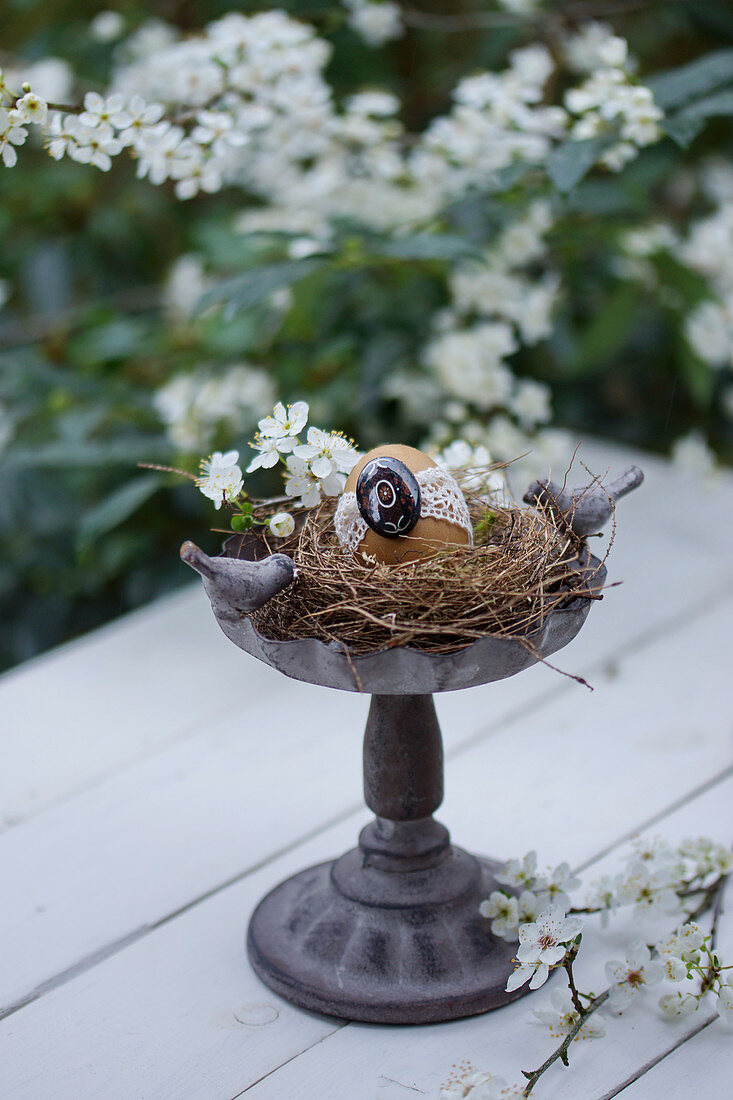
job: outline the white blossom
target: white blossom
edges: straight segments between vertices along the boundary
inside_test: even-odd
[[[697,997],[690,993],[680,991],[676,991],[663,995],[659,1001],[659,1007],[665,1015],[672,1018],[688,1016],[697,1010],[699,1003]]]
[[[14,167],[17,161],[16,147],[23,146],[27,137],[28,131],[14,120],[10,111],[0,107],[0,159],[5,166],[9,168]]]
[[[570,1034],[578,1024],[580,1018],[578,1012],[573,1003],[570,991],[566,988],[553,989],[550,1000],[552,1007],[534,1010],[534,1016],[549,1028],[552,1037],[561,1038]],[[590,1038],[598,1038],[605,1035],[605,1027],[596,1013],[584,1022],[575,1036],[575,1040]]]
[[[213,442],[219,430],[223,430],[228,434],[250,428],[265,409],[272,406],[274,391],[273,382],[262,369],[246,363],[232,365],[217,375],[205,367],[175,375],[154,394],[153,405],[166,427],[170,439],[179,450],[188,453],[203,449]]]
[[[159,103],[147,103],[140,95],[133,95],[125,105],[123,124],[117,138],[124,147],[131,147],[137,150],[144,145],[145,132],[160,122],[164,113],[164,106]]]
[[[295,522],[292,516],[286,512],[279,512],[271,517],[268,524],[270,532],[276,537],[281,538],[285,538],[292,534],[295,529]]]
[[[113,127],[108,123],[97,123],[90,127],[77,120],[70,125],[70,119],[66,117],[64,124],[70,137],[65,151],[70,158],[81,163],[91,164],[103,171],[109,171],[112,163],[111,158],[121,151],[123,145],[115,138]]]
[[[9,410],[5,404],[0,401],[0,455],[5,450],[12,439],[14,434],[14,421],[10,414]]]
[[[307,461],[289,453],[286,460],[289,473],[285,483],[285,492],[288,497],[298,498],[302,507],[309,508],[317,506],[321,499],[321,483],[311,471]]]
[[[347,106],[351,115],[359,117],[367,117],[371,116],[377,118],[388,117],[396,114],[400,107],[400,102],[398,98],[390,93],[375,89],[353,94],[347,101]]]
[[[524,1094],[520,1085],[509,1085],[504,1078],[485,1071],[476,1070],[469,1064],[463,1064],[441,1088],[440,1100],[518,1100]]]
[[[129,125],[130,120],[125,108],[124,96],[117,94],[105,98],[95,92],[88,92],[84,98],[84,110],[79,116],[79,122],[84,127],[91,128],[98,127],[113,128],[123,128]]]
[[[717,875],[725,875],[733,871],[733,850],[728,846],[717,843],[707,836],[697,838],[687,838],[678,846],[678,853],[684,858],[694,862],[696,875],[706,876],[713,873]]]
[[[664,976],[664,969],[661,961],[652,958],[648,947],[640,941],[630,943],[625,961],[611,961],[606,964],[605,969],[607,978],[611,984],[608,1003],[612,1011],[621,1012],[627,1007],[634,995],[644,988],[659,984]]]
[[[733,987],[727,982],[722,982],[719,989],[717,1007],[719,1016],[728,1027],[733,1027]]]
[[[641,917],[648,914],[676,914],[681,910],[680,902],[674,888],[676,877],[676,866],[663,862],[650,863],[640,860],[636,860],[631,863],[624,876],[620,877],[617,887],[617,896],[620,904],[630,904],[634,906],[634,916]]]
[[[518,917],[518,902],[517,898],[499,891],[493,891],[487,900],[483,901],[478,908],[481,915],[491,920],[491,930],[494,935],[510,942],[516,941],[518,937],[519,922]]]
[[[92,19],[89,25],[89,31],[90,37],[99,42],[106,43],[112,42],[120,38],[124,32],[125,24],[123,17],[119,12],[109,10],[100,12]]]
[[[504,357],[516,351],[518,346],[511,327],[504,322],[487,322],[468,329],[451,332],[436,337],[424,349],[424,359],[448,392],[456,396],[470,401],[482,410],[504,405],[512,390],[514,376],[504,362]]]
[[[627,71],[627,46],[624,39],[595,30],[595,44],[591,52],[593,64],[575,65],[588,70],[591,74],[580,86],[569,89],[565,95],[565,106],[571,114],[576,116],[570,135],[579,141],[604,134],[617,135],[619,140],[601,158],[603,163],[613,171],[619,171],[627,162],[635,157],[638,149],[658,141],[662,135],[660,122],[664,116],[663,110],[655,103],[651,89],[632,82]]]
[[[510,498],[505,478],[501,470],[491,470],[492,460],[489,450],[481,444],[473,445],[462,439],[453,441],[435,455],[435,461],[444,468],[459,476],[462,491],[488,497],[501,507],[510,505]],[[465,408],[463,408],[458,420],[465,420]]]
[[[601,910],[601,924],[604,929],[608,926],[610,914],[614,912],[618,906],[617,888],[618,880],[605,875],[591,883],[589,893],[586,899],[586,907]]]
[[[518,380],[515,390],[510,399],[509,406],[522,425],[527,428],[532,428],[541,423],[546,423],[551,417],[551,391],[547,385],[530,379]]]
[[[541,911],[536,922],[523,924],[519,929],[520,946],[517,952],[518,967],[508,979],[506,989],[511,992],[529,980],[529,988],[536,989],[547,980],[551,968],[557,965],[564,958],[568,944],[581,929],[581,921],[575,917],[566,917],[564,909],[556,905],[551,905]]]
[[[264,418],[258,422],[259,432],[263,437],[277,439],[279,450],[284,453],[291,452],[296,444],[298,435],[306,425],[309,413],[309,408],[306,402],[300,401],[286,407],[280,401],[275,405],[272,415]]]
[[[174,320],[186,320],[194,315],[199,301],[207,285],[202,260],[198,255],[191,253],[178,258],[168,272],[163,292],[163,303],[169,317]]]
[[[508,861],[502,871],[496,873],[495,877],[498,882],[511,887],[530,886],[533,882],[537,865],[537,853],[533,849],[521,859],[513,859]]]
[[[215,509],[219,510],[225,500],[235,500],[241,491],[243,486],[242,472],[238,464],[239,455],[236,449],[225,453],[216,452],[201,463],[201,476],[197,479],[196,483],[203,495],[215,502]]]
[[[29,91],[20,98],[11,112],[11,118],[13,122],[20,125],[27,124],[45,125],[48,114],[48,106],[47,101],[33,92]]]
[[[676,960],[684,964],[684,972],[681,977],[686,976],[686,963],[698,963],[700,959],[700,952],[705,940],[704,934],[697,924],[693,922],[686,922],[671,935],[656,944],[656,949],[666,967],[667,960]],[[666,976],[675,981],[682,980],[679,976],[672,977],[668,972]],[[680,968],[674,968],[676,975]]]
[[[691,478],[700,481],[710,480],[717,469],[715,455],[709,447],[700,432],[694,430],[676,441],[672,450],[672,459],[678,469]]]
[[[725,366],[733,366],[733,293],[724,300],[709,300],[701,302],[686,318],[684,328],[686,339],[697,356],[714,369],[719,369]]]
[[[274,467],[280,460],[281,453],[280,444],[280,440],[274,437],[265,437],[257,436],[255,444],[250,444],[255,447],[257,452],[247,467],[247,473],[255,472],[258,468],[266,469]]]
[[[582,25],[578,32],[568,37],[564,44],[565,59],[569,67],[578,72],[590,73],[601,67],[609,66],[618,68],[624,66],[628,58],[628,47],[625,40],[615,35],[612,28],[607,24],[596,21],[591,21]]]
[[[562,907],[566,910],[570,908],[571,902],[568,892],[578,888],[581,884],[581,880],[572,873],[569,863],[563,862],[547,875],[539,876],[535,879],[532,889],[545,904],[548,900],[552,903]]]
[[[197,124],[191,134],[192,140],[203,145],[210,145],[214,155],[224,156],[233,148],[237,148],[247,143],[247,135],[235,129],[235,122],[233,117],[230,113],[223,111],[204,110],[197,113]]]
[[[307,443],[293,446],[293,454],[308,461],[312,473],[318,478],[323,479],[334,473],[349,473],[360,459],[360,453],[355,447],[352,441],[337,433],[330,433],[314,427],[309,427],[307,435]]]
[[[498,0],[499,6],[508,11],[520,15],[527,15],[537,11],[541,0]]]
[[[403,32],[400,5],[389,0],[343,0],[349,12],[348,23],[369,46],[380,46],[401,36]]]

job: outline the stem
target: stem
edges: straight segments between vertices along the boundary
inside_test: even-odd
[[[713,906],[717,909],[718,905],[717,898],[721,899],[722,906],[722,895],[727,884],[729,875],[722,875],[709,886],[700,890],[691,891],[693,895],[703,893],[702,899],[694,910],[686,916],[685,922],[695,921]],[[718,921],[714,912],[713,927],[716,936]]]
[[[701,994],[706,993],[713,985],[718,972],[713,963],[712,958],[715,952],[719,928],[719,923],[723,908],[724,885],[727,881],[727,877],[721,877],[717,882],[717,887],[713,909],[713,917],[711,926],[710,953],[711,960],[708,970],[701,983]],[[721,969],[730,969],[726,967]]]
[[[196,482],[198,476],[182,469],[165,465],[141,462],[136,464],[140,468],[175,474]]]
[[[581,1023],[588,1010],[582,1004],[574,979],[573,968],[573,964],[578,952],[579,946],[578,942],[567,952],[563,964],[568,976],[568,980],[573,1004],[581,1019]]]
[[[527,1084],[522,1095],[528,1098],[535,1085],[544,1072],[559,1059],[567,1066],[568,1062],[568,1052],[570,1045],[581,1029],[589,1016],[599,1009],[606,1002],[611,989],[607,989],[596,997],[586,1009],[582,1009],[579,1019],[560,1045],[546,1060],[543,1064],[533,1071],[522,1071],[527,1080]]]

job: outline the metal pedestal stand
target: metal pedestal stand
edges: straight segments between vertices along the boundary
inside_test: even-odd
[[[401,646],[359,655],[349,653],[345,646],[309,638],[274,640],[261,635],[247,612],[266,602],[265,580],[275,592],[292,578],[292,563],[277,554],[265,560],[256,542],[243,536],[227,542],[223,557],[210,558],[189,542],[182,549],[182,558],[201,574],[219,626],[234,644],[290,677],[338,689],[372,693],[364,745],[364,798],[377,817],[360,834],[359,846],[339,858],[301,872],[275,888],[257,905],[248,930],[248,953],[254,969],[266,985],[301,1007],[352,1020],[383,1023],[424,1023],[458,1018],[501,1006],[526,991],[504,992],[516,947],[490,934],[490,922],[479,914],[479,905],[496,887],[497,862],[476,857],[452,845],[446,828],[431,817],[443,798],[443,750],[432,694],[485,684],[520,672],[565,646],[582,628],[592,601],[579,596],[553,609],[536,629],[522,637],[485,636],[454,652],[442,655]],[[577,588],[586,583],[590,596],[601,590],[606,576],[604,566],[583,549],[576,564]]]
[[[443,799],[443,747],[432,695],[373,695],[364,740],[364,799],[377,818],[360,832],[359,845],[336,860],[305,870],[279,885],[259,903],[249,926],[248,953],[255,971],[267,985],[301,1007],[348,1019],[384,1023],[424,1023],[463,1017],[503,1005],[526,991],[504,992],[516,946],[492,936],[489,921],[478,913],[479,903],[497,887],[494,877],[498,862],[478,858],[451,844],[448,830],[431,817]]]

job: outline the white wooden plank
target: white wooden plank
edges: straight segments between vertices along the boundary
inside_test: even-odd
[[[281,681],[274,673],[232,647],[218,631],[200,587],[195,586],[0,677],[0,746],[4,763],[0,778],[0,830],[26,818],[203,727],[229,708],[233,683],[241,696],[276,692]],[[648,471],[645,486],[620,504],[617,540],[609,563],[612,581],[624,580],[594,612],[582,636],[558,657],[561,666],[581,673],[642,637],[667,628],[689,610],[701,607],[733,582],[727,550],[733,533],[733,477],[723,477],[710,494],[689,488],[681,510],[676,474],[665,462],[598,441],[580,450],[591,469],[601,473],[610,463],[616,470],[635,460]],[[530,698],[561,689],[559,680],[546,669],[537,669],[493,689],[490,712],[496,718],[521,706]],[[446,707],[473,708],[472,692],[451,697]]]
[[[279,677],[275,672],[235,650],[217,628],[201,586],[197,584],[57,650],[29,662],[0,678],[0,749],[4,763],[0,775],[0,831],[175,740],[201,728],[202,723],[227,711],[231,706],[230,686],[236,684],[241,697],[277,691]]]
[[[344,847],[354,834],[347,821],[163,925],[113,957],[0,1022],[0,1096],[20,1100],[35,1100],[52,1089],[57,1100],[130,1100],[229,1100],[259,1080],[251,1094],[254,1100],[400,1100],[412,1094],[389,1081],[417,1087],[433,1099],[452,1062],[467,1058],[506,1074],[541,1058],[549,1047],[542,1029],[526,1024],[548,991],[488,1016],[438,1026],[409,1029],[350,1025],[341,1031],[335,1022],[297,1011],[261,986],[244,962],[241,948],[244,920],[257,898],[279,879]],[[676,838],[692,830],[719,832],[733,793],[733,779],[713,788],[654,829]],[[548,821],[545,832],[565,839],[564,852],[573,860],[586,848],[586,839],[558,814]],[[589,1054],[582,1046],[576,1053],[573,1076],[582,1086],[569,1095],[578,1100],[595,1100],[597,1093],[583,1090]],[[605,1046],[589,1049],[602,1067],[605,1081],[624,1051],[608,1039]],[[239,1021],[271,1021],[257,1026]]]
[[[557,1044],[533,1018],[533,1009],[548,1007],[554,982],[528,998],[486,1016],[453,1023],[410,1029],[408,1042],[403,1030],[349,1024],[244,1093],[250,1100],[274,1100],[297,1095],[300,1100],[334,1100],[347,1094],[350,1100],[402,1100],[411,1095],[436,1096],[439,1084],[448,1077],[452,1067],[465,1061],[519,1084],[522,1070],[540,1065]],[[652,990],[621,1018],[608,1018],[606,1039],[573,1044],[570,1071],[556,1065],[536,1088],[536,1095],[545,1100],[605,1100],[640,1069],[696,1029],[700,1022],[696,1017],[670,1024],[655,1007],[661,992]],[[655,825],[653,833],[677,842],[686,835],[705,833],[724,838],[729,834],[733,779],[728,779]],[[603,969],[608,958],[623,958],[622,948],[630,933],[637,936],[643,927],[627,919],[619,922],[616,933],[601,937],[588,920],[577,968],[579,988],[600,990],[606,986]],[[680,1090],[654,1087],[652,1075],[640,1079],[638,1100],[658,1100],[694,1095]],[[729,913],[721,924],[720,950],[726,955],[733,953],[733,916]],[[717,1045],[711,1044],[714,1062],[731,1064],[727,1052],[730,1038],[716,1027]],[[586,882],[596,875],[620,869],[617,851],[585,873]],[[571,834],[567,839],[572,849],[575,839]],[[718,1095],[704,1090],[699,1095]]]
[[[719,1019],[714,1019],[705,1029],[671,1051],[665,1058],[636,1080],[622,1089],[623,1100],[667,1100],[685,1097],[724,1098],[731,1094],[731,1081],[730,1033]],[[676,1042],[677,1025],[672,1023],[670,1027],[670,1046]],[[603,1100],[609,1100],[620,1093],[610,1092]]]
[[[348,728],[349,707],[356,701],[365,712],[366,700],[332,692],[320,711],[311,706],[300,716],[283,708],[280,728],[271,731],[272,705],[266,701],[248,710],[245,723],[237,716],[0,836],[0,874],[5,888],[0,924],[0,1005],[15,1004],[60,973],[149,926],[360,804],[360,737]],[[479,709],[472,728],[449,729],[447,739],[452,751],[443,816],[458,842],[508,857],[541,841],[547,860],[566,858],[568,830],[590,818],[593,828],[580,828],[575,860],[586,860],[647,813],[661,809],[729,764],[730,703],[726,680],[727,660],[721,640],[728,628],[731,606],[725,605],[621,666],[593,695],[577,690],[540,709],[530,720],[503,726],[478,742],[474,736],[486,717]],[[700,666],[690,664],[689,652],[695,652]]]

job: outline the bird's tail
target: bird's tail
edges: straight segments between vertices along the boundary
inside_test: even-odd
[[[632,465],[623,473],[606,487],[608,493],[614,501],[627,494],[639,486],[644,481],[644,475],[642,471],[638,466]]]

